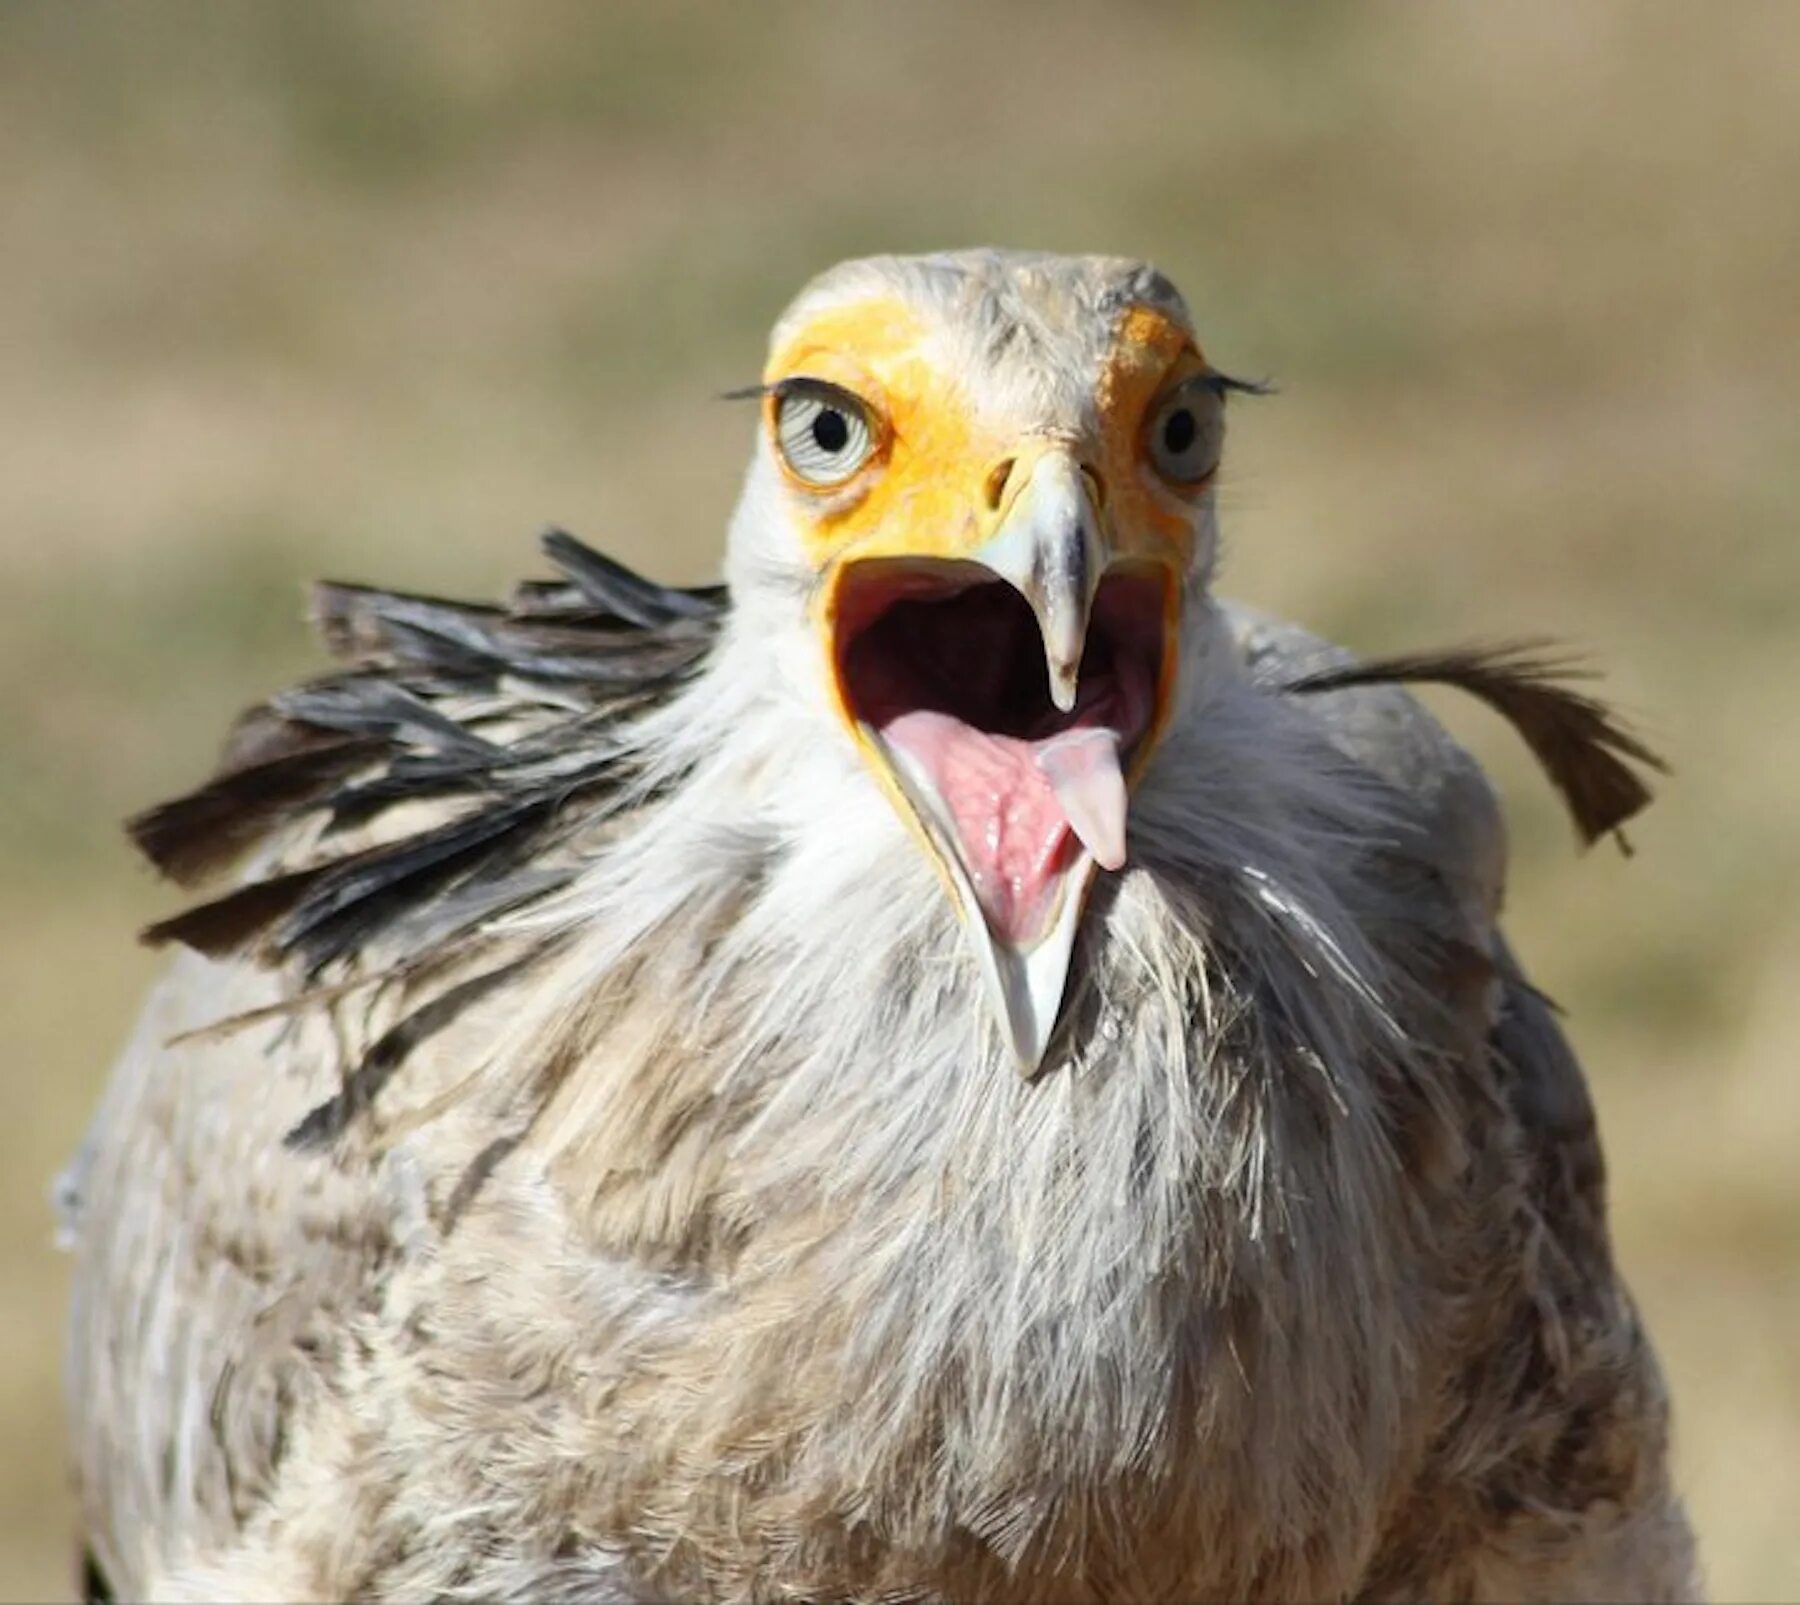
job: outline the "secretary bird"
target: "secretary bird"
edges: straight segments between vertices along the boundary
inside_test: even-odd
[[[326,584],[316,620],[342,668],[250,711],[206,785],[133,821],[135,841],[178,884],[230,878],[148,935],[177,947],[62,1189],[76,1260],[70,1386],[89,1594],[159,1599],[1035,1601],[1680,1599],[1698,1590],[1691,1534],[1669,1479],[1665,1385],[1607,1244],[1600,1149],[1581,1069],[1497,930],[1505,841],[1489,785],[1400,682],[1459,684],[1511,719],[1594,840],[1639,809],[1652,756],[1536,650],[1450,652],[1369,663],[1214,597],[1216,479],[1232,380],[1206,360],[1175,288],[1142,263],[984,251],[846,262],[812,283],[776,324],[722,587],[667,589],[557,532],[544,543],[557,571],[498,608]]]

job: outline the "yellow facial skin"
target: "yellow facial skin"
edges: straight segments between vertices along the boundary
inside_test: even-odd
[[[1049,433],[1008,431],[975,417],[968,398],[929,353],[929,330],[920,315],[898,300],[874,299],[826,310],[803,325],[775,350],[764,374],[765,384],[806,376],[839,385],[867,403],[879,434],[875,452],[848,484],[825,489],[788,477],[802,494],[800,530],[818,569],[863,557],[967,558],[981,547],[1004,519],[1008,504],[994,499],[989,484],[998,464],[1018,461],[1014,484],[1025,482],[1032,457],[1048,449],[1072,449],[1099,479],[1102,520],[1117,559],[1145,559],[1184,570],[1192,555],[1191,500],[1204,486],[1174,488],[1159,478],[1145,457],[1143,426],[1152,404],[1175,384],[1206,367],[1187,330],[1152,308],[1134,308],[1123,317],[1112,351],[1096,382],[1097,440],[1072,440]],[[772,430],[775,402],[767,405]]]
[[[823,312],[774,353],[765,374],[766,384],[801,375],[838,384],[866,402],[879,433],[875,452],[847,485],[824,491],[789,477],[803,495],[800,527],[803,540],[820,570],[847,556],[961,557],[980,542],[974,517],[980,494],[970,495],[969,470],[997,440],[977,438],[968,402],[926,354],[927,329],[916,313],[898,301],[875,300]],[[771,433],[776,402],[767,403]]]
[[[1164,582],[1164,649],[1153,726],[1135,755],[1128,779],[1135,782],[1166,723],[1174,677],[1183,578],[1194,553],[1194,504],[1209,483],[1175,487],[1158,474],[1148,459],[1145,427],[1157,402],[1175,386],[1207,369],[1187,329],[1154,308],[1139,306],[1126,311],[1095,385],[1095,437],[1082,440],[1043,430],[1010,430],[976,416],[969,398],[932,350],[930,327],[920,314],[898,299],[876,298],[827,309],[798,327],[773,351],[764,384],[805,376],[840,386],[866,403],[877,440],[868,460],[845,484],[821,488],[789,473],[802,543],[825,579],[814,602],[815,621],[829,650],[838,623],[839,577],[851,562],[869,558],[970,559],[988,542],[1011,509],[1011,494],[997,494],[1000,466],[1013,461],[1012,492],[1029,480],[1032,461],[1048,450],[1072,451],[1090,474],[1109,564],[1153,570]],[[866,747],[836,680],[835,659],[831,666],[841,714]],[[776,399],[766,401],[766,424],[773,435]]]
[[[1107,494],[1106,523],[1120,558],[1144,557],[1173,563],[1184,572],[1193,555],[1192,503],[1209,482],[1177,488],[1157,474],[1146,455],[1145,424],[1156,402],[1176,385],[1208,370],[1188,331],[1153,309],[1136,307],[1125,315],[1112,351],[1096,387],[1099,418],[1099,468]]]

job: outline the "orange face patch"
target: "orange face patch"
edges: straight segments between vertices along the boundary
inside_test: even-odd
[[[929,353],[930,330],[916,312],[897,300],[869,300],[821,313],[774,353],[764,376],[767,384],[794,377],[817,378],[845,388],[868,404],[878,433],[877,450],[847,485],[822,492],[798,483],[801,534],[818,567],[849,554],[958,557],[978,542],[973,510],[978,503],[979,470],[970,495],[972,466],[990,449],[1000,452],[998,439],[978,439],[969,401]],[[769,402],[771,433],[775,400]]]
[[[1111,499],[1107,522],[1120,556],[1164,558],[1173,552],[1183,570],[1192,557],[1193,529],[1188,501],[1199,487],[1176,489],[1161,478],[1147,458],[1145,426],[1158,400],[1180,382],[1206,371],[1205,363],[1187,331],[1154,309],[1136,306],[1126,314],[1096,388],[1100,428],[1100,468]]]
[[[773,351],[764,382],[804,377],[839,385],[863,400],[871,412],[878,446],[847,483],[822,490],[791,477],[802,540],[820,570],[853,557],[968,558],[984,544],[1006,512],[988,492],[997,465],[1061,447],[1073,449],[1101,480],[1100,521],[1114,558],[1146,560],[1183,571],[1192,556],[1191,494],[1164,485],[1147,459],[1143,429],[1151,409],[1168,388],[1205,367],[1185,328],[1158,311],[1142,306],[1127,311],[1095,384],[1096,438],[1066,442],[1033,431],[1031,420],[984,420],[947,364],[926,318],[899,299],[875,298],[825,310],[799,327]],[[776,400],[768,402],[771,431]]]

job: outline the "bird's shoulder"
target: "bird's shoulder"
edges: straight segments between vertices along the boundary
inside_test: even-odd
[[[1352,652],[1294,623],[1232,601],[1221,609],[1250,680],[1260,687],[1302,702],[1332,746],[1379,788],[1410,827],[1408,858],[1429,866],[1441,879],[1469,933],[1478,939],[1491,926],[1500,906],[1506,867],[1506,831],[1498,797],[1478,763],[1402,681],[1355,677],[1340,687],[1326,684],[1329,676],[1353,674],[1364,666]]]
[[[491,1025],[503,963],[488,963],[471,933],[488,917],[546,894],[566,875],[566,835],[626,783],[611,733],[634,713],[669,697],[710,646],[724,608],[723,592],[660,587],[557,531],[544,544],[560,575],[520,586],[507,604],[488,607],[339,583],[317,588],[314,622],[341,667],[252,708],[237,724],[212,777],[131,822],[135,843],[165,876],[201,899],[145,933],[176,955],[143,1011],[57,1197],[75,1264],[70,1363],[80,1490],[93,1567],[118,1592],[140,1592],[180,1547],[226,1537],[265,1494],[297,1408],[330,1371],[353,1313],[373,1298],[411,1235],[424,1234],[491,1132],[472,1122],[463,1153],[443,1122],[430,1176],[337,1140],[404,1057],[408,1099],[429,1100]]]
[[[1572,1586],[1541,1542],[1552,1529],[1610,1523],[1675,1575],[1693,1562],[1663,1479],[1668,1407],[1661,1374],[1611,1254],[1603,1153],[1588,1082],[1551,1001],[1529,979],[1499,927],[1507,841],[1499,799],[1481,768],[1402,682],[1303,629],[1243,607],[1227,607],[1226,614],[1249,677],[1274,691],[1314,687],[1306,702],[1331,745],[1383,791],[1409,828],[1403,845],[1376,872],[1405,877],[1408,906],[1431,933],[1477,944],[1488,974],[1481,992],[1481,1030],[1459,1075],[1485,1153],[1469,1170],[1489,1237],[1470,1299],[1470,1386],[1429,1456],[1431,1496],[1398,1522],[1385,1564],[1409,1567],[1448,1501],[1508,1511],[1518,1532],[1504,1589]],[[1527,686],[1523,735],[1543,758],[1544,717],[1565,719],[1554,739],[1571,741],[1551,779],[1563,790],[1583,836],[1616,827],[1649,797],[1623,759],[1657,767],[1646,751],[1585,696],[1566,711],[1533,705],[1543,685]],[[1497,711],[1519,720],[1502,686]]]
[[[1529,981],[1499,927],[1508,853],[1501,800],[1477,761],[1405,685],[1374,676],[1352,653],[1296,625],[1229,603],[1223,610],[1251,681],[1278,692],[1317,686],[1302,703],[1330,744],[1382,796],[1384,818],[1400,821],[1400,833],[1376,846],[1363,869],[1400,888],[1402,905],[1423,936],[1475,956],[1482,970],[1480,1051],[1525,1142],[1540,1204],[1585,1260],[1604,1255],[1603,1169],[1592,1103],[1583,1073],[1546,997]]]

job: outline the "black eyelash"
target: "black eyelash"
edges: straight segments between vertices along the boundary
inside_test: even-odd
[[[1191,381],[1202,386],[1221,398],[1230,393],[1236,393],[1257,396],[1276,394],[1276,388],[1271,380],[1250,380],[1237,378],[1216,370],[1208,370]]]
[[[837,407],[852,409],[864,415],[869,413],[868,404],[850,390],[827,381],[797,374],[768,384],[758,384],[722,392],[718,399],[728,401],[759,399],[770,395],[781,398],[794,394],[810,394]]]

